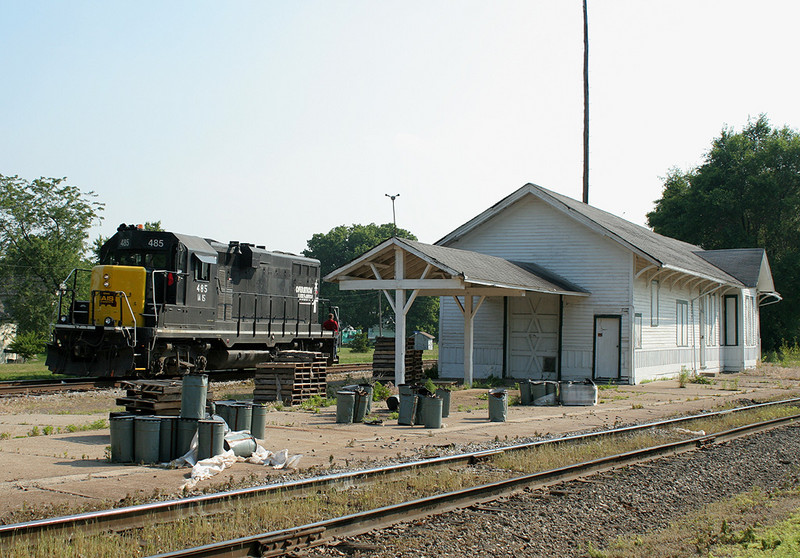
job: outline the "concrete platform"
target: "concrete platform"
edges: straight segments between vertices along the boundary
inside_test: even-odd
[[[800,370],[764,366],[753,372],[713,376],[711,385],[689,384],[682,389],[676,380],[654,382],[636,386],[611,386],[600,390],[600,403],[591,407],[534,407],[510,406],[506,423],[489,422],[485,389],[453,391],[450,417],[444,420],[444,427],[436,430],[398,425],[396,420],[389,420],[385,404],[375,404],[372,415],[385,418],[383,425],[336,424],[336,407],[322,408],[319,412],[295,410],[271,411],[267,416],[267,433],[261,445],[273,451],[288,449],[291,454],[303,454],[299,468],[305,472],[310,469],[320,473],[332,466],[353,466],[392,459],[436,455],[449,445],[462,446],[589,430],[623,424],[652,421],[671,416],[697,413],[730,404],[800,397]],[[35,510],[51,509],[57,513],[121,501],[131,503],[153,497],[180,496],[180,488],[189,474],[189,469],[168,469],[152,466],[110,464],[106,459],[110,442],[108,429],[67,433],[64,428],[85,425],[108,416],[109,411],[118,409],[113,401],[119,392],[109,392],[0,399],[0,520],[12,512]],[[269,482],[293,473],[242,462],[198,486],[197,490],[208,490],[240,481]],[[34,426],[41,432],[49,425],[63,432],[30,437]],[[71,409],[70,414],[58,414],[63,407]],[[512,401],[519,392],[509,390]],[[87,407],[91,412],[81,413],[80,408]]]

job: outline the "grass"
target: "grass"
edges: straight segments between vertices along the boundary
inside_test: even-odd
[[[688,556],[704,556],[718,558],[796,557],[800,554],[800,491],[794,487],[786,490],[768,493],[758,489],[710,504],[670,523],[668,527],[662,530],[646,534],[622,537],[605,549],[599,550],[592,547],[589,555],[598,558],[637,558],[647,556],[658,556],[662,558],[674,558]]]
[[[0,364],[0,381],[25,380],[60,378],[69,377],[64,375],[53,375],[45,366],[45,355],[39,355],[35,358],[23,363],[14,363]]]
[[[374,349],[370,348],[367,352],[353,352],[349,347],[341,347],[339,350],[339,364],[346,364],[372,363],[373,359]],[[438,344],[434,344],[434,349],[432,350],[423,352],[423,360],[438,360],[439,349]]]

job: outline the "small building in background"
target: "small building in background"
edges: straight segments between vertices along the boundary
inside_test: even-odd
[[[414,341],[414,350],[433,350],[435,338],[431,335],[425,332],[419,331],[415,331],[413,335]]]
[[[11,352],[6,352],[7,347],[16,340],[17,328],[17,324],[9,323],[0,324],[0,364],[18,362],[18,354]]]

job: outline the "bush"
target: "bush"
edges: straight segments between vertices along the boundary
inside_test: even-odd
[[[18,354],[25,361],[30,359],[43,352],[45,347],[45,338],[41,335],[35,332],[28,332],[17,335],[14,341],[8,345],[8,350]]]
[[[390,389],[379,382],[375,382],[373,389],[373,401],[377,402],[384,401],[390,397],[392,393]]]
[[[363,332],[356,335],[350,343],[349,346],[353,353],[365,353],[369,351],[369,344],[367,334]]]

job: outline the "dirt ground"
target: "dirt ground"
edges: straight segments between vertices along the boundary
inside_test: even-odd
[[[714,376],[709,384],[689,384],[682,389],[675,380],[653,382],[635,386],[608,386],[600,390],[600,402],[592,407],[526,407],[510,405],[506,423],[489,422],[485,388],[452,392],[451,413],[440,430],[403,426],[390,419],[384,403],[375,404],[373,414],[385,419],[382,425],[336,424],[336,406],[321,408],[318,412],[295,409],[272,410],[268,415],[266,438],[260,442],[268,450],[288,449],[290,454],[301,454],[300,470],[322,472],[331,466],[342,467],[392,459],[435,455],[444,447],[566,433],[660,419],[671,416],[696,413],[734,403],[800,397],[800,370],[763,366],[755,371]],[[11,513],[56,508],[60,511],[121,501],[131,502],[156,496],[177,496],[191,469],[172,469],[150,466],[112,464],[106,459],[110,442],[108,428],[79,430],[108,417],[110,411],[119,410],[114,401],[120,392],[111,391],[0,399],[0,522]],[[288,473],[263,466],[239,463],[215,477],[198,485],[198,491],[233,485],[241,481],[271,482]],[[250,387],[246,383],[215,388],[218,400],[236,396],[246,398]],[[509,390],[513,402],[519,392]]]

